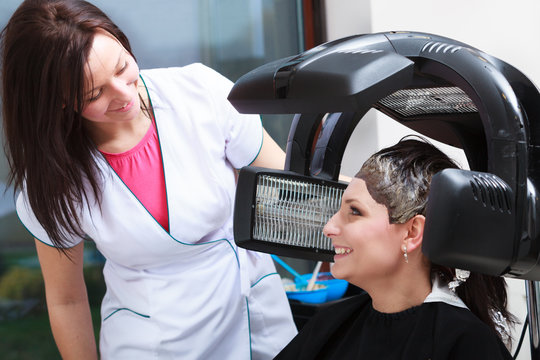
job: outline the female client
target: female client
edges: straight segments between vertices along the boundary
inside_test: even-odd
[[[336,252],[332,273],[337,278],[345,279],[366,291],[367,295],[361,295],[339,302],[318,313],[275,359],[430,359],[434,360],[453,359],[512,359],[505,345],[510,345],[509,328],[515,319],[506,311],[506,291],[504,279],[441,266],[430,262],[421,251],[425,219],[425,210],[432,176],[443,169],[457,167],[446,155],[427,142],[406,139],[393,146],[380,151],[369,158],[344,192],[340,209],[325,226],[324,233],[331,238]]]

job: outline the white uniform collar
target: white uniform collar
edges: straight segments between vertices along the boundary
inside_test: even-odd
[[[437,302],[443,302],[454,306],[468,309],[464,303],[455,293],[450,290],[446,284],[442,284],[438,276],[434,276],[432,280],[433,283],[432,288],[432,292],[428,295],[424,301],[424,303]]]

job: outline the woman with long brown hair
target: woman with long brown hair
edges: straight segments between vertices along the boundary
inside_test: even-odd
[[[512,359],[504,344],[510,346],[509,326],[515,321],[506,308],[507,297],[504,279],[441,266],[431,263],[421,250],[427,201],[432,177],[441,170],[456,167],[453,161],[430,143],[405,138],[395,145],[377,152],[368,159],[344,192],[340,209],[329,221],[324,228],[325,235],[331,238],[336,253],[331,271],[336,278],[345,279],[364,290],[366,294],[350,298],[327,308],[317,314],[275,359],[426,359],[439,360],[456,359]]]
[[[34,236],[45,283],[47,303],[52,331],[62,357],[78,359],[98,357],[82,270],[84,239],[93,241],[106,259],[104,272],[107,289],[101,311],[100,351],[102,358],[271,359],[297,332],[281,284],[270,257],[237,248],[232,235],[232,210],[235,188],[235,169],[250,164],[278,168],[283,167],[284,154],[263,129],[259,117],[238,114],[225,99],[233,83],[199,63],[179,68],[139,70],[127,38],[105,14],[89,3],[79,0],[25,0],[15,12],[2,33],[2,83],[3,119],[11,181],[20,194],[17,200],[17,212],[24,225]]]

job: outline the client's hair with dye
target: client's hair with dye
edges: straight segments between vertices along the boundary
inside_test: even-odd
[[[458,168],[457,164],[434,146],[426,142],[411,140],[402,140],[396,145],[384,149],[371,156],[363,165],[356,177],[364,180],[368,190],[373,199],[379,203],[385,205],[388,210],[390,223],[404,223],[419,213],[425,216],[425,211],[431,179],[438,172],[446,168]]]
[[[431,181],[436,173],[447,168],[458,168],[457,164],[441,151],[424,139],[417,140],[406,137],[395,145],[381,150],[370,157],[355,176],[365,181],[368,192],[376,202],[385,206],[388,211],[390,223],[405,223],[416,215],[425,215],[426,206],[428,199]],[[455,291],[471,311],[485,323],[498,333],[502,340],[508,344],[512,341],[509,337],[503,336],[504,332],[498,319],[502,316],[510,323],[515,323],[515,318],[506,310],[507,302],[506,283],[503,278],[471,272],[470,278]],[[455,269],[431,263],[431,271],[436,274],[447,283],[452,280],[455,274]]]

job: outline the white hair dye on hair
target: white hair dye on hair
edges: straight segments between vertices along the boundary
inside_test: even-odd
[[[402,139],[398,144],[380,151],[370,157],[364,164],[356,176],[364,180],[370,194],[376,202],[385,206],[388,210],[390,223],[404,223],[419,213],[425,216],[425,209],[428,199],[429,187],[433,176],[439,171],[446,168],[457,168],[456,164],[447,156],[434,146],[426,141],[408,140]]]

